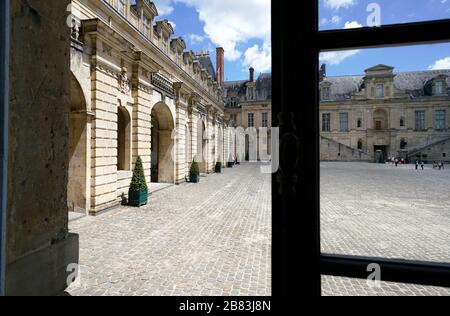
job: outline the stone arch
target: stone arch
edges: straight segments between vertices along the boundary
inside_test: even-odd
[[[357,149],[359,150],[363,150],[363,140],[361,139],[359,139],[357,143]]]
[[[118,106],[118,142],[117,149],[118,147],[117,163],[117,170],[122,171],[131,171],[131,117],[127,109],[122,106]]]
[[[69,144],[68,148],[69,154],[67,191],[67,198],[69,211],[80,212],[88,212],[90,207],[90,149],[89,145],[90,135],[90,120],[87,109],[87,100],[79,82],[71,72],[70,85],[70,98],[71,102],[69,114]]]
[[[175,128],[174,118],[170,109],[169,106],[162,102],[158,102],[152,109],[151,116],[151,181],[161,183],[175,183],[175,163],[173,158],[174,140],[173,135],[172,135]]]
[[[388,129],[388,114],[386,111],[386,110],[379,108],[374,111],[373,114],[374,129],[379,130],[384,130]]]
[[[204,119],[200,119],[199,121],[198,119],[197,134],[197,151],[196,160],[199,164],[200,170],[201,172],[206,173],[208,172],[208,151],[207,153],[208,148],[207,125],[205,120]]]
[[[222,126],[219,126],[218,128],[217,143],[217,161],[222,163],[222,165],[225,161],[225,137]]]

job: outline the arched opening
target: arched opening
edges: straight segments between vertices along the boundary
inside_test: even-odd
[[[217,142],[217,152],[218,150],[217,158],[217,162],[221,162],[223,164],[225,161],[224,157],[225,157],[224,139],[224,135],[222,127],[219,127],[218,129]]]
[[[358,150],[362,150],[363,148],[363,141],[360,139],[359,138],[357,145]]]
[[[388,116],[385,110],[381,109],[376,109],[373,114],[374,128],[376,130],[384,130],[388,129],[387,123],[388,121]]]
[[[87,192],[89,184],[89,180],[87,176],[87,166],[88,162],[91,157],[88,157],[88,131],[87,124],[88,120],[86,108],[86,101],[81,86],[72,73],[70,85],[71,105],[69,116],[69,162],[68,175],[67,198],[69,211],[76,212],[86,212],[89,207],[88,196]]]
[[[191,144],[192,140],[191,132],[189,124],[188,123],[185,127],[185,156],[186,168],[189,168],[192,161],[192,151]]]
[[[158,103],[153,107],[151,117],[151,181],[158,183],[174,183],[175,164],[172,155],[172,153],[174,142],[172,135],[174,128],[174,120],[171,112],[168,106],[163,103]]]
[[[198,123],[197,142],[197,153],[196,160],[199,164],[200,171],[203,173],[207,173],[208,171],[208,155],[207,151],[208,145],[207,141],[206,126],[204,121],[200,120]]]
[[[118,162],[117,167],[118,171],[127,171],[131,170],[131,121],[130,116],[126,108],[120,106],[118,110]]]

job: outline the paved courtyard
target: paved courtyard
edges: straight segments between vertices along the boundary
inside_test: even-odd
[[[376,257],[395,258],[437,262],[450,262],[450,167],[443,171],[434,170],[428,165],[425,170],[416,171],[413,165],[398,166],[362,163],[321,163],[321,212],[322,252],[326,253]],[[370,289],[364,281],[333,277],[323,277],[323,291],[325,295],[450,295],[449,289],[390,283],[384,282],[381,289]]]
[[[258,164],[246,164],[230,169],[225,169],[222,175],[212,174],[202,178],[200,184],[185,184],[164,189],[151,195],[148,206],[139,209],[123,207],[96,217],[83,217],[71,215],[70,230],[80,235],[80,263],[81,279],[67,290],[72,295],[189,295],[198,296],[221,295],[266,296],[271,294],[271,176],[261,174]]]

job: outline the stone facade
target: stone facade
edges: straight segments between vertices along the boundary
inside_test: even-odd
[[[228,126],[224,118],[223,87],[217,83],[214,68],[204,66],[211,64],[209,56],[188,51],[182,38],[174,36],[173,28],[167,20],[155,21],[158,11],[153,2],[146,0],[128,1],[88,1],[72,0],[71,86],[72,106],[70,116],[70,148],[71,158],[69,170],[69,209],[74,211],[81,210],[93,214],[118,205],[122,195],[127,195],[134,163],[139,155],[142,159],[148,183],[159,182],[178,184],[186,180],[191,162],[195,159],[201,163],[203,173],[213,172],[216,162],[224,161],[228,154],[227,138]]]
[[[369,161],[383,161],[389,157],[402,157],[410,160],[421,159],[428,161],[437,160],[449,161],[450,127],[450,70],[444,70],[400,73],[394,73],[394,68],[384,65],[378,65],[366,70],[364,76],[327,77],[323,66],[321,72],[322,80],[320,84],[321,101],[320,106],[321,160],[352,160],[356,157]],[[358,155],[348,155],[352,152]]]
[[[234,127],[238,127],[243,129],[247,135],[253,132],[257,134],[257,143],[253,147],[247,138],[245,146],[246,150],[246,158],[249,158],[247,154],[250,148],[255,147],[259,150],[261,129],[267,129],[267,151],[269,156],[273,145],[271,136],[272,120],[272,79],[271,74],[261,74],[255,81],[254,74],[254,69],[250,67],[249,74],[249,79],[241,81],[231,81],[225,82],[226,116]],[[243,160],[245,157],[237,157],[238,160]],[[237,149],[234,153],[239,156]],[[258,153],[258,159],[262,159]]]

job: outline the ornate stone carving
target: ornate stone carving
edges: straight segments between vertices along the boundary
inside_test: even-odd
[[[127,69],[126,67],[122,67],[121,73],[118,76],[119,89],[122,93],[127,94],[129,93],[130,89],[130,81],[128,78],[127,73]]]

